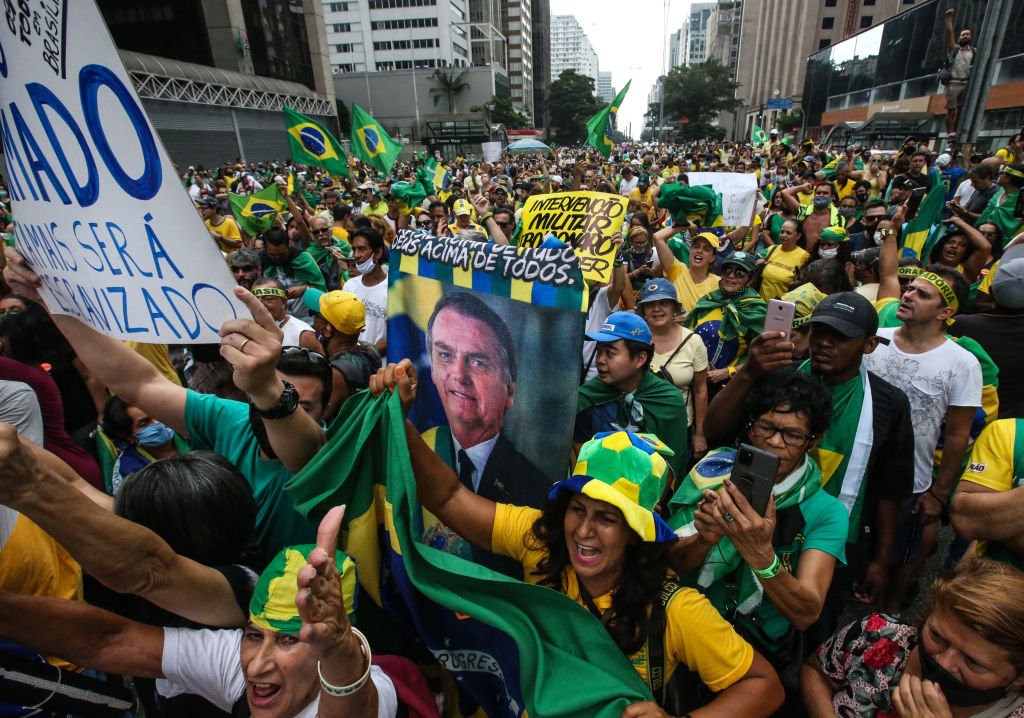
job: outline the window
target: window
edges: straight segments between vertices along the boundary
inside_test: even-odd
[[[822,49],[831,45],[831,40],[827,38],[822,38],[819,42],[819,49]]]
[[[914,4],[914,0],[903,0],[903,2],[902,4],[906,5],[910,5]]]
[[[872,26],[873,22],[873,17],[866,15],[861,17],[860,24],[860,28],[868,28]]]
[[[342,53],[352,52],[354,46],[350,43],[345,43],[341,44],[337,44],[334,46],[335,52]]]
[[[837,0],[825,0],[825,7],[835,7],[837,4]]]
[[[378,9],[399,8],[425,6],[436,6],[436,0],[368,0],[368,6],[370,10]]]
[[[330,12],[343,12],[348,10],[348,2],[331,2],[327,4],[327,10]]]
[[[331,26],[332,32],[339,33],[345,33],[351,31],[351,23],[336,23]]]
[[[413,40],[413,48],[420,49],[431,48],[439,46],[439,41],[435,37],[430,39],[425,39]]]
[[[823,17],[821,27],[823,29],[833,29],[834,25],[834,17]]]
[[[355,72],[355,68],[354,64],[348,63],[350,64],[339,64],[334,66],[334,74],[344,73],[345,72]]]
[[[864,0],[864,6],[867,7],[871,6],[875,6],[876,2],[876,0]]]
[[[410,19],[402,19],[375,21],[371,21],[371,30],[388,30],[412,28],[433,27],[437,27],[437,18],[414,18]]]

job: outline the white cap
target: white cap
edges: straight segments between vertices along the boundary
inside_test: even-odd
[[[555,174],[551,174],[549,178],[551,182],[553,182],[557,183],[560,185],[564,184],[563,183],[563,178],[559,175]]]
[[[774,128],[772,128],[769,132],[769,134],[779,134],[779,133],[778,129]]]
[[[943,153],[938,156],[936,160],[936,164],[940,167],[946,167],[950,165],[952,159],[950,153]]]

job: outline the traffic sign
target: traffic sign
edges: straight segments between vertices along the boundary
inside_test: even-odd
[[[767,100],[767,104],[766,106],[768,110],[788,110],[792,108],[794,104],[794,100],[787,98],[774,98]]]

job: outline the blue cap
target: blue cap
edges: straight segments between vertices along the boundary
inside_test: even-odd
[[[620,339],[634,341],[646,344],[651,344],[653,340],[651,332],[645,320],[633,312],[624,312],[620,311],[609,315],[599,331],[585,334],[588,339],[598,342],[614,342]]]
[[[678,304],[678,296],[676,288],[669,280],[662,278],[653,278],[646,282],[643,288],[641,297],[638,303],[639,304],[664,300],[670,300]]]

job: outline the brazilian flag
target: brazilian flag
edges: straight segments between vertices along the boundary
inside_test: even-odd
[[[286,203],[280,192],[279,188],[276,184],[272,185],[256,193],[249,195],[229,194],[228,198],[235,218],[241,228],[251,236],[257,236],[269,229],[279,214],[286,209]]]
[[[391,138],[374,118],[357,105],[353,103],[351,115],[352,128],[351,133],[351,146],[353,154],[367,164],[386,174],[390,171],[401,150],[402,145]]]
[[[605,158],[609,157],[614,144],[608,134],[631,83],[631,79],[614,99],[610,105],[597,113],[587,121],[588,138],[587,144],[597,149]]]
[[[931,253],[941,233],[941,213],[944,207],[946,194],[939,171],[932,170],[929,177],[930,183],[926,197],[920,204],[916,217],[906,222],[902,230],[902,256],[912,256],[918,258],[922,263],[927,264]]]
[[[762,146],[767,143],[768,139],[767,135],[764,130],[760,126],[756,124],[752,126],[751,139],[751,144],[755,147]]]
[[[318,123],[286,106],[283,111],[290,143],[291,156],[294,161],[302,164],[323,167],[330,175],[348,177],[347,156],[337,139]]]

